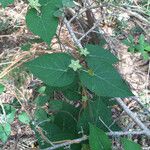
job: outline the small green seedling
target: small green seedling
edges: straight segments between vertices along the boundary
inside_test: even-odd
[[[134,37],[131,35],[130,34],[126,40],[123,40],[123,43],[128,46],[129,46],[128,51],[133,53],[140,52],[142,56],[144,59],[144,60],[148,60],[149,59],[149,55],[148,52],[150,52],[150,45],[145,39],[145,37],[142,33],[139,37],[138,41],[136,44]]]

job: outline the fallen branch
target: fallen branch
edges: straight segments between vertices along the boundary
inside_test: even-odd
[[[73,144],[77,144],[82,142],[83,141],[87,140],[88,139],[88,135],[87,137],[86,135],[82,137],[77,139],[71,140],[67,142],[60,144],[55,145],[52,147],[44,149],[45,150],[55,150],[55,149],[63,147],[72,145]]]
[[[58,148],[69,146],[73,144],[78,144],[84,141],[88,140],[88,135],[87,137],[86,135],[82,137],[77,139],[71,140],[68,141],[60,144],[57,144],[51,147],[44,149],[45,150],[54,150]],[[141,135],[146,133],[143,131],[130,131],[122,132],[124,131],[119,132],[117,131],[115,132],[111,132],[105,133],[109,136],[114,137],[122,136],[131,135],[129,136],[134,135]]]

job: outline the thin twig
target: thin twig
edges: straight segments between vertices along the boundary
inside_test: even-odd
[[[124,136],[128,136],[131,135],[129,136],[138,135],[144,135],[145,133],[145,131],[117,131],[113,132],[105,133],[109,136],[114,137]]]
[[[84,38],[97,27],[101,21],[101,19],[98,20],[98,21],[94,23],[93,27],[88,30],[89,31],[85,33],[78,41],[82,42],[80,41]],[[102,34],[104,31],[101,31]]]
[[[74,42],[76,45],[77,46],[80,48],[82,48],[82,46],[78,39],[76,37],[74,33],[72,28],[66,18],[64,18],[64,22],[71,36],[74,41]]]
[[[54,150],[58,148],[64,147],[69,145],[81,143],[81,142],[86,140],[89,138],[87,136],[83,136],[83,137],[77,139],[71,140],[67,142],[55,145],[52,147],[44,149],[45,150]]]

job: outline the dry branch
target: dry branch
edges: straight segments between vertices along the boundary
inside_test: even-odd
[[[55,149],[63,147],[72,145],[73,144],[77,144],[82,142],[83,141],[87,140],[89,138],[87,136],[83,136],[83,137],[77,139],[71,140],[67,142],[55,145],[52,147],[45,149],[43,150],[55,150]]]
[[[88,140],[88,136],[84,135],[83,137],[77,139],[71,140],[68,141],[60,144],[57,144],[51,147],[44,149],[45,150],[54,150],[58,148],[69,146],[73,144],[77,144],[82,142]],[[129,132],[131,131],[121,132],[123,131],[119,132],[115,131],[117,132],[111,132],[105,133],[109,136],[114,137],[124,136],[128,135],[132,136],[130,135],[141,135],[146,133],[143,131],[133,131]]]
[[[141,119],[140,121],[136,114],[131,111],[126,105],[121,98],[116,98],[116,100],[123,109],[134,122],[142,129],[143,129],[143,130],[146,136],[147,135],[149,138],[150,136],[150,129],[147,128],[141,121]]]

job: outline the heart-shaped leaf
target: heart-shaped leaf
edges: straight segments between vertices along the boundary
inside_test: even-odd
[[[75,76],[75,72],[70,68],[68,67],[71,62],[72,57],[69,55],[65,53],[55,53],[51,54],[47,54],[39,57],[27,63],[26,64],[27,68],[37,77],[47,84],[47,85],[57,87],[62,87],[66,86],[70,84],[74,81]]]
[[[55,11],[57,11],[56,3],[58,3],[57,0],[49,0],[48,2],[44,2],[46,3],[40,7],[41,14],[40,12],[40,14],[33,8],[29,9],[26,15],[26,23],[30,31],[37,35],[42,39],[49,45],[50,44],[53,37],[55,35],[58,24],[58,18],[57,18],[53,15]]]
[[[93,92],[95,92],[98,96],[115,97],[124,97],[133,96],[133,95],[129,88],[126,84],[113,66],[103,61],[97,61],[100,59],[96,58],[87,58],[88,66],[90,69],[86,71],[87,70],[82,70],[80,76],[80,77],[82,84],[86,86],[87,88]]]

